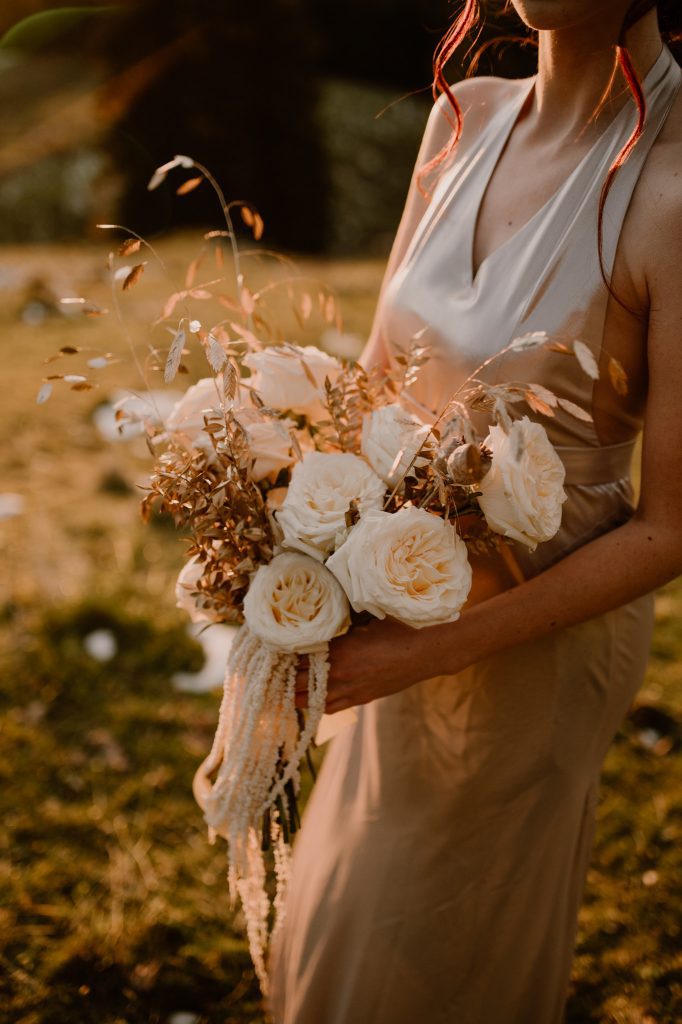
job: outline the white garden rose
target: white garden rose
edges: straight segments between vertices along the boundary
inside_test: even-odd
[[[264,416],[256,410],[241,407],[235,410],[235,417],[247,434],[250,454],[254,460],[251,469],[251,476],[254,481],[258,482],[266,478],[275,479],[279,471],[295,462],[297,457],[290,434],[295,425],[293,421],[288,419],[274,419]]]
[[[287,345],[269,347],[261,351],[247,354],[243,361],[253,372],[251,382],[267,406],[279,410],[288,410],[314,418],[321,418],[326,412],[321,400],[324,394],[324,382],[327,375],[333,382],[343,368],[338,361],[315,346],[299,346]]]
[[[186,612],[193,623],[213,622],[213,618],[209,612],[201,608],[197,598],[192,592],[196,589],[197,583],[203,573],[204,565],[195,556],[185,564],[178,577],[175,588],[176,606]]]
[[[479,504],[491,529],[526,545],[530,550],[534,550],[538,543],[551,539],[557,532],[561,523],[562,505],[567,496],[564,490],[565,468],[551,443],[543,426],[525,417],[513,422],[508,435],[500,426],[492,426],[484,444],[493,452],[492,465],[480,484]]]
[[[395,402],[374,410],[363,417],[361,448],[363,453],[374,470],[390,487],[394,488],[403,477],[418,450],[429,433],[430,428]],[[396,466],[395,461],[400,451],[404,452]]]
[[[369,511],[351,530],[347,539],[325,563],[342,585],[355,611],[366,610],[378,618],[390,616],[416,629],[456,620],[470,592],[472,577],[466,545],[458,535],[454,526],[429,512],[412,506],[405,506],[396,513]]]
[[[307,653],[348,629],[350,624],[350,611],[347,598],[340,584],[322,563],[299,552],[284,552],[275,556],[270,563],[260,566],[253,577],[244,601],[244,614],[247,627],[264,643],[282,652],[295,653]]]
[[[264,415],[254,408],[239,404],[243,394],[238,394],[235,401],[227,403],[247,435],[253,462],[250,475],[257,482],[269,477],[274,480],[279,470],[292,464],[296,458],[290,434],[296,423],[289,419],[276,420]],[[205,430],[204,416],[222,417],[222,411],[214,377],[208,377],[189,387],[184,396],[176,403],[166,420],[165,426],[168,432],[179,434],[185,442],[197,449],[212,453],[214,449],[209,435]]]
[[[165,421],[166,431],[183,434],[188,442],[196,447],[206,447],[210,440],[204,430],[204,415],[209,414],[221,415],[221,409],[219,395],[214,377],[207,377],[202,379],[189,387],[185,393],[174,406]]]
[[[284,546],[302,551],[322,561],[341,542],[347,530],[346,518],[351,502],[355,502],[361,517],[370,509],[381,509],[385,495],[385,485],[364,459],[351,453],[331,453],[309,452],[294,467],[287,495],[276,517],[284,533]]]

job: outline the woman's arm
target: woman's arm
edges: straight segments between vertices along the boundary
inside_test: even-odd
[[[648,339],[649,382],[643,448],[641,498],[631,521],[587,544],[532,579],[470,608],[454,623],[415,631],[392,620],[374,621],[332,642],[328,708],[329,713],[392,693],[431,676],[456,673],[480,659],[607,612],[657,588],[682,573],[682,290],[682,196],[669,194],[674,183],[668,180],[666,200],[659,199],[658,215],[646,240],[639,236],[646,249],[646,286],[650,299]]]

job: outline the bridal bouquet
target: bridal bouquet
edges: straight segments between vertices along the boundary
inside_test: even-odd
[[[564,469],[541,424],[511,412],[521,402],[540,415],[553,416],[557,406],[584,419],[588,414],[540,386],[526,383],[488,384],[475,372],[442,409],[429,414],[410,399],[410,388],[430,354],[419,335],[385,372],[334,358],[316,347],[274,337],[259,293],[247,287],[231,210],[236,206],[256,241],[262,233],[262,220],[250,204],[228,204],[207,170],[187,157],[177,157],[157,171],[149,186],[154,188],[175,168],[193,168],[198,175],[179,186],[181,194],[209,180],[220,198],[227,230],[206,233],[209,246],[227,239],[233,254],[237,293],[224,293],[224,276],[196,285],[197,259],[189,269],[183,290],[172,293],[157,323],[169,330],[169,346],[151,346],[146,363],[169,383],[177,379],[190,343],[202,350],[211,373],[187,388],[168,415],[118,409],[120,425],[139,420],[155,460],[142,510],[164,509],[192,539],[177,586],[178,601],[196,621],[234,623],[240,627],[230,652],[214,743],[195,779],[195,793],[205,815],[211,840],[223,836],[228,842],[230,895],[241,899],[252,958],[263,989],[267,989],[265,954],[271,930],[271,906],[267,884],[268,850],[275,866],[274,927],[282,920],[292,835],[300,825],[297,806],[301,762],[309,753],[326,707],[329,642],[348,630],[357,616],[392,617],[415,629],[457,620],[473,585],[470,555],[493,550],[504,558],[511,539],[532,548],[554,536],[561,522]],[[109,257],[113,301],[140,279],[144,264],[115,266],[149,244],[132,232]],[[316,305],[327,323],[337,316],[333,296],[323,290],[294,294],[289,277],[286,287],[300,321],[309,320]],[[295,706],[296,673],[300,655],[307,655],[308,689],[306,714]],[[554,344],[540,331],[514,340],[502,351]],[[594,373],[590,352],[578,341],[570,351],[589,374]],[[485,412],[490,425],[485,436],[476,435],[473,413]],[[212,298],[221,303],[223,316],[204,315]],[[216,246],[216,263],[222,268],[222,248]],[[87,372],[76,384],[88,386]],[[74,375],[51,375],[69,382]]]
[[[178,581],[178,600],[196,619],[240,622],[240,631],[231,649],[214,745],[195,778],[195,792],[211,832],[229,842],[229,890],[241,898],[254,963],[264,988],[270,907],[266,892],[264,851],[272,844],[276,876],[275,912],[281,918],[286,888],[291,834],[298,826],[299,765],[314,739],[326,707],[329,641],[348,630],[354,615],[390,616],[415,629],[457,620],[473,583],[468,549],[503,548],[499,536],[511,537],[531,547],[552,537],[560,525],[564,469],[541,424],[507,416],[506,403],[518,397],[510,390],[504,399],[480,383],[448,408],[447,414],[426,423],[410,410],[405,390],[428,353],[415,344],[399,371],[385,376],[340,362],[313,346],[249,344],[240,355],[215,341],[225,359],[219,372],[192,385],[151,439],[159,453],[145,506],[159,501],[194,536],[188,562]],[[499,420],[482,440],[474,436],[468,408],[490,405]],[[307,715],[294,706],[297,665],[302,654],[308,655]]]

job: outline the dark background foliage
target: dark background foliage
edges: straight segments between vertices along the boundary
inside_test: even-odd
[[[121,0],[108,6],[55,9],[36,3],[9,3],[0,17],[0,32],[6,32],[0,51],[0,103],[7,114],[0,129],[0,207],[8,208],[0,230],[0,240],[77,237],[97,220],[115,218],[148,235],[188,223],[213,223],[217,212],[214,198],[203,188],[190,200],[174,200],[175,181],[150,195],[145,188],[154,167],[180,151],[209,166],[229,197],[247,197],[262,209],[271,243],[303,251],[384,252],[394,231],[430,102],[431,56],[456,7],[446,0],[348,0],[257,0],[241,5],[217,0]],[[514,75],[533,73],[533,50],[507,46],[486,53],[479,70]],[[493,9],[479,43],[520,29]],[[453,62],[451,77],[460,78],[463,69]]]

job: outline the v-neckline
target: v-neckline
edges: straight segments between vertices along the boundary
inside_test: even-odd
[[[474,273],[474,246],[479,217],[484,199],[503,152],[519,119],[522,110],[528,98],[534,92],[537,74],[529,79],[526,88],[520,89],[518,96],[513,96],[510,102],[511,116],[497,136],[491,151],[492,155],[487,171],[482,177],[482,185],[478,190],[472,215],[469,219],[465,248],[467,255],[467,288],[475,289],[485,266],[514,242],[556,202],[583,169],[596,150],[629,108],[627,103],[618,111],[566,178],[540,207],[508,238],[485,256]],[[666,55],[666,47],[664,43],[661,51],[642,80],[642,85],[645,95],[652,78]],[[506,106],[502,106],[499,113],[506,112]]]

